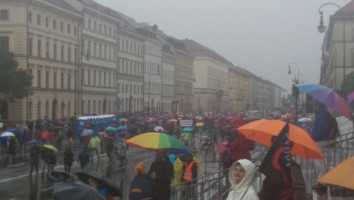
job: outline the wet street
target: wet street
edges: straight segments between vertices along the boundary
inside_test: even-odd
[[[52,193],[53,189],[51,181],[47,179],[47,175],[43,175],[41,165],[38,176],[34,171],[33,176],[29,176],[29,172],[30,170],[28,162],[24,162],[0,169],[0,200],[35,200],[39,199],[44,200],[49,199],[53,199]],[[142,161],[145,165],[147,171],[150,167],[151,163],[155,160],[155,152],[136,148],[131,148],[131,146],[127,152],[128,165],[121,167],[117,166],[118,162],[112,162],[110,163],[106,154],[101,154],[99,163],[96,157],[93,163],[89,163],[89,168],[93,169],[102,174],[107,176],[115,181],[115,182],[123,192],[123,198],[124,200],[128,199],[129,187],[131,182],[134,177],[134,166],[138,163]],[[217,170],[218,163],[214,163],[208,162],[205,168],[205,155],[203,151],[197,153],[198,160],[200,164],[200,175],[203,175],[206,169],[209,173]],[[81,171],[79,164],[74,161],[71,171],[73,173]],[[64,168],[61,161],[58,162],[54,170],[64,170]],[[199,139],[196,139],[196,149],[200,149],[198,147]],[[207,154],[207,161],[211,156]],[[78,180],[74,174],[74,181]],[[74,158],[78,158],[76,154]]]

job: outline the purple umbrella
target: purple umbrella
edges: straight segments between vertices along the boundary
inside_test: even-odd
[[[352,121],[352,119],[351,115],[349,111],[349,108],[345,100],[337,93],[333,90],[329,88],[322,85],[314,84],[297,84],[296,87],[308,94],[318,101],[323,104],[345,117]]]
[[[351,93],[347,95],[348,104],[352,104],[351,103],[354,99],[354,91],[352,92]]]

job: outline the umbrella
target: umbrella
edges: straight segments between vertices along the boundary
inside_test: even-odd
[[[15,133],[16,129],[17,128],[11,128],[7,130],[6,131],[6,132],[10,132]]]
[[[89,136],[94,134],[94,131],[91,129],[84,129],[83,134],[82,132],[82,136]]]
[[[278,120],[258,120],[253,122],[252,122],[238,128],[237,130],[242,133],[245,137],[249,139],[267,146],[271,146],[271,139],[273,136],[277,136],[286,124],[286,122]],[[294,125],[289,124],[289,140],[293,142],[294,144],[291,151],[292,154],[299,156],[303,158],[314,159],[324,159],[324,158],[320,150],[316,144],[306,131]]]
[[[128,120],[126,118],[122,118],[118,120],[121,122],[126,122]]]
[[[53,171],[49,173],[48,178],[50,180],[55,181],[53,182],[66,181],[72,181],[73,179],[72,175],[64,171]]]
[[[79,199],[92,200],[104,200],[105,198],[101,195],[99,194],[97,190],[83,183],[77,182],[78,183],[66,182],[57,182],[53,184],[54,187],[53,194],[57,200],[75,200]]]
[[[109,126],[106,128],[106,131],[116,131],[116,128]]]
[[[195,125],[197,126],[203,126],[205,124],[200,122]]]
[[[354,189],[354,170],[353,172],[354,166],[354,157],[352,157],[345,160],[336,166],[324,175],[317,180],[318,182],[328,184],[335,185],[347,188]]]
[[[158,132],[162,132],[165,130],[160,126],[156,126],[155,128],[154,126],[154,131]]]
[[[224,153],[227,149],[228,142],[223,142],[221,143],[216,146],[216,147],[218,151],[220,154]]]
[[[82,181],[88,184],[88,178],[93,178],[101,182],[102,187],[106,188],[112,195],[113,196],[121,196],[121,193],[118,187],[113,181],[106,177],[100,174],[93,170],[89,169],[84,171],[75,173],[81,181]]]
[[[193,129],[189,127],[187,127],[183,129],[183,131],[188,132],[193,131]]]
[[[46,144],[42,146],[46,148],[57,152],[59,150],[57,148],[52,145]]]
[[[32,140],[26,143],[26,145],[40,144],[39,143],[39,141],[37,140]]]
[[[321,85],[315,84],[297,84],[296,87],[297,87],[306,93],[314,98],[318,101],[332,109],[341,115],[344,116],[350,120],[352,120],[351,114],[350,113],[349,108],[346,102],[338,93],[331,89]]]
[[[15,136],[14,133],[10,132],[5,132],[1,134],[0,137],[4,137]]]
[[[169,121],[173,122],[177,122],[177,119],[170,119]]]
[[[121,130],[123,130],[127,128],[127,126],[120,126],[116,129]]]
[[[352,92],[351,93],[347,95],[347,100],[348,104],[352,104],[351,103],[354,99],[354,91]]]
[[[126,141],[126,144],[135,147],[146,149],[156,150],[159,149],[166,149],[168,152],[177,154],[180,153],[191,153],[178,139],[172,136],[166,134],[160,133],[151,132],[149,133],[144,133],[131,138]]]

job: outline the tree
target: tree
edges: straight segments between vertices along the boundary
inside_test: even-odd
[[[345,96],[354,91],[354,72],[349,73],[351,74],[346,75],[342,83],[342,91],[343,91]]]
[[[0,48],[0,100],[11,101],[15,99],[21,99],[25,97],[28,93],[28,89],[32,84],[32,76],[26,71],[21,69],[17,69],[18,63],[15,58],[13,53],[6,50],[7,49]]]

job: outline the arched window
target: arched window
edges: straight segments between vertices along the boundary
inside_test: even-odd
[[[71,102],[68,102],[67,116],[70,117],[71,117]]]
[[[32,101],[30,101],[28,107],[28,114],[29,120],[32,120],[32,111],[33,113],[32,108],[33,110],[32,105]]]
[[[63,118],[65,114],[65,104],[63,101],[61,104],[61,115],[60,113],[61,118]]]
[[[40,100],[37,104],[37,118],[40,119],[41,117],[41,104]]]
[[[1,119],[8,119],[8,103],[5,101],[0,101],[0,111]]]
[[[49,103],[47,100],[46,105],[46,107],[45,110],[46,108],[45,112],[46,116],[49,116]]]

